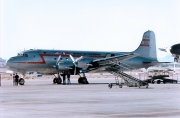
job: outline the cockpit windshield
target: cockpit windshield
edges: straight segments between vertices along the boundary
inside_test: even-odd
[[[17,56],[21,56],[28,57],[28,54],[20,53],[18,53]]]

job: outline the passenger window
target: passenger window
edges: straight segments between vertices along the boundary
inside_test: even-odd
[[[69,55],[70,53],[69,52],[65,52],[65,54]]]
[[[28,57],[28,54],[24,54],[25,57]]]

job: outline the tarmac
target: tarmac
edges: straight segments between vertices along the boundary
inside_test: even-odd
[[[108,83],[115,82],[114,78],[89,78],[88,80],[91,84],[86,85],[82,85],[77,84],[77,79],[72,79],[72,85],[55,85],[52,83],[52,79],[33,79],[26,80],[25,86],[12,86],[12,80],[2,80],[0,88],[0,118],[63,118],[114,118],[167,118],[180,118],[180,84],[150,84],[149,88],[141,87],[142,88],[134,87],[129,87],[123,86],[123,88],[119,88],[118,86],[113,86],[111,90],[108,87]]]

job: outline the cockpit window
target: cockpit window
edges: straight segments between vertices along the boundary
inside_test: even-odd
[[[28,57],[28,54],[18,53],[17,56],[21,56]]]
[[[23,54],[22,53],[18,53],[17,56],[23,56]]]
[[[23,54],[23,56],[28,57],[28,54]]]

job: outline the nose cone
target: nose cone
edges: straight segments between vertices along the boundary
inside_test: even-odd
[[[176,44],[172,46],[170,50],[171,53],[173,54],[180,55],[180,44]]]
[[[10,67],[10,66],[12,62],[11,63],[11,58],[6,61],[6,66]]]

